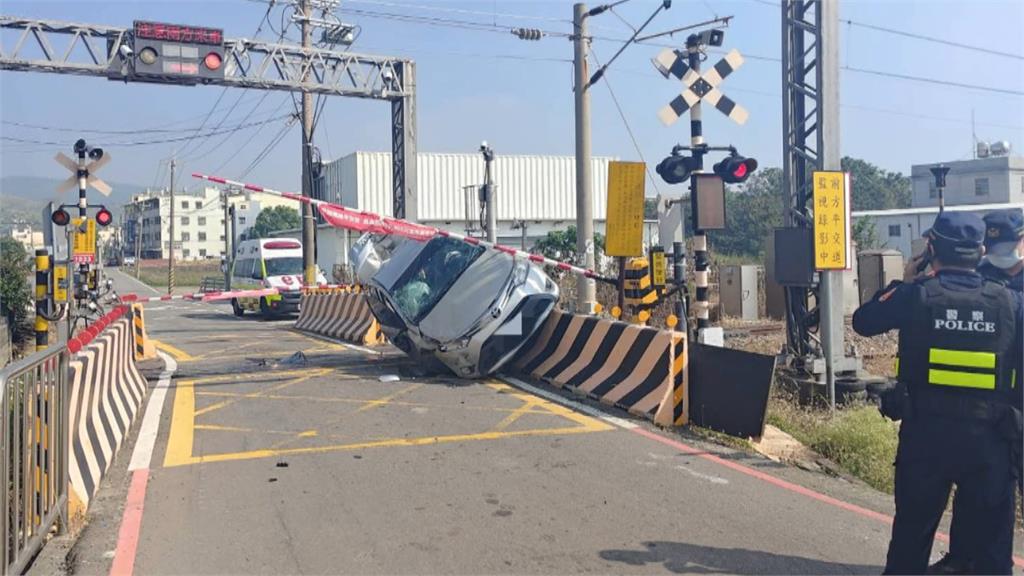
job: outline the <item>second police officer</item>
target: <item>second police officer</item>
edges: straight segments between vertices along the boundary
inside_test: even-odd
[[[886,574],[921,574],[927,571],[934,536],[954,483],[961,501],[959,514],[966,528],[965,543],[971,553],[974,571],[991,574],[1011,574],[1015,493],[1011,455],[1015,441],[1013,429],[1014,403],[1012,373],[1022,360],[1022,306],[1018,297],[999,284],[987,281],[975,271],[984,252],[985,224],[974,214],[941,212],[927,234],[927,252],[934,272],[912,278],[920,261],[911,260],[907,282],[894,282],[855,312],[852,325],[860,335],[871,336],[899,329],[899,362],[897,387],[883,399],[882,412],[894,420],[902,420],[896,461],[895,494],[896,511],[886,563]]]
[[[1024,295],[1024,212],[1020,209],[1008,209],[991,212],[984,217],[986,231],[984,240],[985,256],[977,271],[988,280],[1001,283],[1017,293]],[[929,568],[929,572],[935,574],[968,574],[974,572],[973,552],[968,546],[970,528],[962,511],[962,499],[957,492],[953,505],[953,518],[950,529],[950,552]],[[1017,408],[1022,409],[1021,402],[1024,397],[1024,391],[1018,379],[1014,386],[1017,391]],[[1017,467],[1016,474],[1018,482],[1022,481],[1021,458],[1019,452],[1015,458]],[[1019,440],[1014,444],[1018,451],[1021,447]],[[1024,374],[1024,370],[1018,370],[1018,374]]]

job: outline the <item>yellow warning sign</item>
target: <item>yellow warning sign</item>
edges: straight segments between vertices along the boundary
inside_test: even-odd
[[[664,251],[660,250],[651,250],[652,283],[657,288],[663,288],[666,284],[666,256]]]
[[[68,282],[67,267],[63,264],[58,264],[53,269],[53,287],[54,293],[53,297],[56,302],[67,302]]]
[[[606,255],[627,257],[643,255],[644,180],[645,166],[643,162],[609,162],[608,174]]]
[[[95,262],[96,240],[96,224],[94,220],[86,218],[75,218],[71,221],[74,228],[72,259],[75,263],[91,263]],[[84,232],[81,230],[83,220],[85,221]]]
[[[849,176],[845,172],[817,171],[813,174],[814,229],[815,268],[819,270],[843,270],[850,267],[852,242],[851,243]]]

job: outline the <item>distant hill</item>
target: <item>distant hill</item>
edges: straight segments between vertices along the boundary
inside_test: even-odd
[[[55,190],[61,180],[48,178],[28,176],[4,176],[0,181],[0,233],[6,233],[14,223],[27,222],[38,228],[41,212],[45,204],[50,201],[58,203],[73,204],[77,203],[77,189],[61,193]],[[134,184],[114,182],[108,182],[113,190],[109,198],[92,189],[88,192],[91,203],[101,203],[107,206],[116,218],[120,213],[122,205],[128,202],[131,196],[145,191],[145,186]]]

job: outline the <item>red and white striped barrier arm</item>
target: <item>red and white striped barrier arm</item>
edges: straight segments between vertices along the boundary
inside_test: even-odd
[[[247,298],[268,296],[279,294],[278,290],[273,288],[228,291],[173,295],[168,295],[149,297],[140,297],[135,294],[129,294],[121,296],[122,302],[136,302],[140,303],[179,300],[208,302],[225,300],[235,298]]]
[[[197,173],[193,173],[191,177],[219,184],[240,187],[246,190],[278,196],[309,204],[316,206],[320,214],[333,226],[363,232],[398,235],[419,241],[425,241],[437,235],[456,239],[473,245],[477,245],[527,259],[535,263],[606,282],[616,284],[616,280],[600,276],[594,271],[500,244],[492,243],[476,238],[374,213],[356,210],[321,200],[304,197],[300,194],[280,191],[253,184],[249,184],[220,177]]]

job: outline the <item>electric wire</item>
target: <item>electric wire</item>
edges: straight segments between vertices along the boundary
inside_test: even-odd
[[[99,143],[106,147],[119,146],[144,146],[179,142],[193,139],[194,135],[184,136],[151,140],[100,142]],[[208,132],[203,136],[211,136],[223,134],[239,128],[245,128],[273,122],[289,117],[291,115],[284,115],[261,121],[244,123],[235,128],[221,130]],[[64,142],[32,139],[2,135],[0,140],[22,143],[45,145],[60,146],[64,145]]]
[[[606,74],[604,79],[609,93],[628,134],[638,155],[643,163],[648,177],[656,194],[660,197],[660,191],[658,188],[656,180],[652,172],[649,164],[646,160],[636,137],[628,121],[611,85],[610,80]],[[599,70],[602,66],[595,51],[592,46],[590,52],[592,58]]]
[[[266,124],[263,124],[247,139],[240,145],[236,147],[232,154],[222,161],[213,171],[213,173],[218,173],[233,160],[250,144],[255,141],[256,137],[261,133]],[[285,95],[274,112],[279,112],[287,104],[291,101],[289,96]]]

